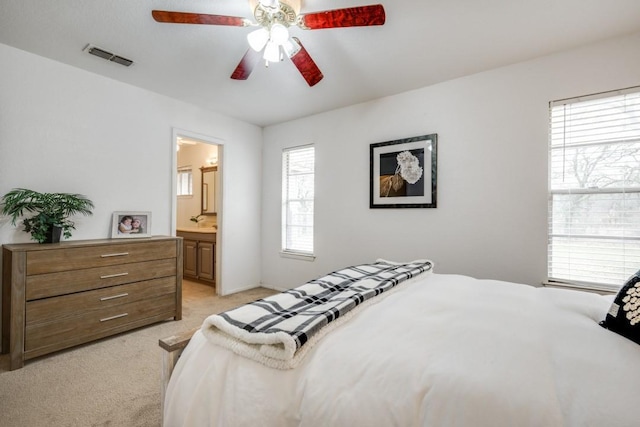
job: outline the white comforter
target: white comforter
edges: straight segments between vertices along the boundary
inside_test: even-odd
[[[592,426],[632,427],[640,425],[640,346],[598,325],[610,306],[611,298],[583,292],[544,288],[453,275],[427,274],[404,285],[388,297],[358,313],[350,320],[326,336],[311,350],[298,368],[286,371],[269,368],[210,343],[198,331],[181,357],[170,382],[165,403],[165,426],[223,427],[264,426],[349,426],[513,427]]]

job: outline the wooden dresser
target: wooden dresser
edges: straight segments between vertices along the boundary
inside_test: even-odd
[[[26,360],[170,318],[180,321],[182,313],[182,239],[174,237],[153,237],[136,239],[115,239],[72,241],[50,244],[3,244],[2,319],[2,353],[10,352],[10,370],[21,368]]]

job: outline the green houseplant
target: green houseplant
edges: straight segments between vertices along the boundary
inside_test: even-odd
[[[92,215],[93,202],[83,195],[66,193],[40,193],[29,189],[17,188],[10,191],[2,197],[1,202],[2,207],[1,214],[11,216],[11,222],[14,226],[18,218],[22,217],[29,213],[34,213],[36,215],[23,219],[24,231],[31,233],[31,239],[41,243],[59,242],[61,232],[65,238],[71,237],[71,230],[75,229],[74,222],[67,217],[77,214]]]

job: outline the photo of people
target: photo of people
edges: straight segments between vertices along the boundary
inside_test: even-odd
[[[112,238],[139,237],[149,237],[150,219],[150,212],[116,212],[113,216]]]
[[[144,229],[142,225],[142,222],[140,218],[134,217],[133,219],[131,232],[133,233],[144,234]]]

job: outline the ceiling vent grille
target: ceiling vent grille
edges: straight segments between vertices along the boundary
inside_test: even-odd
[[[133,64],[133,61],[118,55],[116,55],[101,48],[88,44],[83,50],[88,52],[88,53],[99,57],[109,61],[114,62],[127,67]]]

